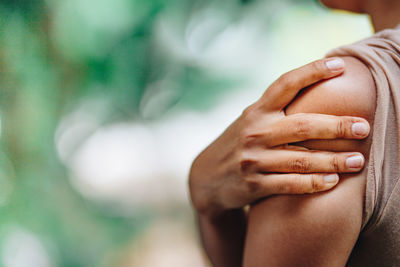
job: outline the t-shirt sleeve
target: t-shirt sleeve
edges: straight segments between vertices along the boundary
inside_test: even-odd
[[[400,142],[400,131],[399,127],[400,123],[400,29],[393,29],[380,32],[371,37],[356,43],[340,47],[330,51],[327,55],[328,57],[337,56],[351,56],[356,58],[363,62],[369,69],[373,77],[375,83],[377,100],[373,126],[371,146],[368,165],[362,224],[362,232],[369,231],[376,227],[384,217],[387,206],[397,184],[400,176],[399,164]]]

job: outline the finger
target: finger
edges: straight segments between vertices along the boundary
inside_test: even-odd
[[[279,150],[284,150],[301,151],[309,151],[311,150],[307,148],[302,146],[286,144],[284,144],[282,145],[276,146],[272,149]]]
[[[293,114],[285,117],[269,127],[260,133],[254,134],[249,139],[249,145],[262,145],[268,147],[314,139],[363,139],[367,137],[370,131],[369,122],[362,118],[351,117],[347,116],[337,116],[321,114]]]
[[[271,174],[261,175],[255,176],[251,181],[249,187],[254,196],[259,198],[277,194],[299,194],[312,193],[324,191],[328,190],[332,188],[337,184],[339,180],[339,176],[336,174],[323,174],[317,173],[315,174]]]
[[[243,166],[247,169],[243,170],[248,172],[277,173],[348,173],[359,172],[364,167],[365,159],[361,153],[353,152],[342,152],[338,153],[321,151],[301,151],[279,150],[270,150],[257,153],[253,160],[247,160]]]
[[[296,69],[284,74],[269,87],[262,97],[263,104],[267,110],[283,110],[293,99],[299,92],[301,90],[321,80],[330,78],[341,74],[344,70],[344,61],[340,58],[328,58],[315,61],[304,66]]]

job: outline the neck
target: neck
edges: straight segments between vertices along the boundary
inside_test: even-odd
[[[369,1],[370,3],[366,8],[366,13],[370,15],[375,31],[380,31],[384,29],[390,28],[394,28],[396,26],[400,23],[400,1],[396,0],[395,1],[391,0],[383,0],[381,1]]]

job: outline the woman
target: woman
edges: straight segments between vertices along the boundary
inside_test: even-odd
[[[346,73],[340,77],[317,83],[290,102],[297,92],[289,87],[301,79],[303,88],[308,85],[298,70],[284,76],[284,93],[278,89],[282,79],[273,85],[261,99],[244,113],[245,119],[238,118],[231,128],[243,126],[241,136],[229,129],[194,162],[191,178],[191,190],[194,203],[199,210],[200,227],[207,252],[216,266],[241,266],[242,249],[244,245],[244,266],[342,266],[347,263],[354,266],[394,266],[399,260],[400,228],[394,223],[400,216],[395,206],[400,197],[400,188],[396,187],[399,174],[398,168],[399,138],[397,126],[400,122],[397,113],[400,109],[396,88],[400,85],[399,57],[400,29],[382,32],[363,42],[333,51],[331,55],[342,56],[346,64]],[[262,201],[251,208],[247,222],[240,207],[259,197],[283,192],[292,186],[275,186],[282,177],[292,177],[292,175],[277,176],[265,175],[271,172],[320,172],[327,173],[339,170],[346,172],[359,171],[364,159],[359,154],[346,154],[347,162],[355,166],[350,170],[343,170],[346,160],[337,155],[331,158],[333,169],[328,167],[321,154],[314,158],[306,157],[308,151],[300,150],[299,144],[307,149],[346,151],[357,151],[366,155],[368,167],[363,172],[343,175],[338,187],[326,193],[300,196],[276,196]],[[374,123],[374,136],[365,142],[349,141],[312,141],[297,143],[295,149],[291,146],[284,147],[293,153],[298,152],[297,156],[286,154],[281,150],[253,149],[260,143],[265,146],[290,144],[305,139],[323,139],[315,135],[303,134],[315,130],[313,123],[294,113],[319,113],[360,116]],[[325,0],[325,5],[350,11],[370,14],[376,31],[395,27],[400,21],[400,2],[388,0]],[[240,149],[233,149],[235,155],[237,150],[242,157],[236,168],[242,176],[236,176],[227,163],[227,156],[218,162],[217,152],[224,154],[218,143],[234,148],[235,139],[228,136],[235,136],[239,140],[246,140]],[[293,141],[293,132],[279,135],[279,142],[271,141],[279,132],[274,132],[275,128],[285,129],[289,117],[302,138]],[[266,110],[281,114],[282,109],[289,116],[280,120],[269,113],[264,120],[258,111],[263,104],[267,106]],[[249,190],[253,198],[235,188],[244,176]],[[221,201],[199,201],[203,188],[212,188],[209,199],[218,199]],[[253,128],[245,123],[260,119],[263,123]],[[308,183],[319,189],[323,180],[315,177],[320,182]],[[279,103],[275,102],[279,93],[286,94]],[[247,236],[243,234],[247,223]],[[264,131],[271,124],[272,130]],[[206,183],[202,187],[200,180]]]

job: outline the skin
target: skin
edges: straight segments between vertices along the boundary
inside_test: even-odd
[[[366,119],[344,116],[338,117],[322,114],[305,114],[285,115],[285,109],[302,89],[313,84],[342,74],[343,67],[332,71],[327,67],[327,62],[332,62],[331,59],[324,59],[307,65],[283,75],[274,83],[258,101],[246,109],[241,116],[215,141],[199,155],[193,164],[189,180],[192,200],[198,214],[199,224],[204,246],[214,266],[241,266],[246,224],[246,219],[243,207],[262,198],[276,194],[291,194],[310,193],[329,189],[337,184],[337,179],[325,183],[324,176],[339,172],[359,172],[364,164],[351,168],[346,165],[346,160],[350,157],[363,155],[353,152],[344,152],[340,153],[307,151],[304,147],[286,144],[312,139],[363,139],[368,135],[369,129]],[[368,128],[363,134],[354,134],[353,126],[360,123]],[[334,62],[345,63],[341,60]]]
[[[360,173],[341,175],[341,180],[335,190],[320,194],[297,196],[276,196],[262,201],[252,207],[249,214],[243,267],[269,266],[344,266],[358,237],[361,226],[366,170]],[[347,67],[346,72],[340,77],[314,85],[298,97],[286,110],[287,114],[317,112],[328,114],[341,115],[356,114],[366,119],[372,124],[376,100],[374,82],[368,69],[356,58],[344,58]],[[367,157],[369,149],[369,141],[319,140],[315,141],[301,142],[302,146],[315,150],[337,150],[356,149]]]
[[[342,175],[338,187],[324,194],[317,193],[311,196],[284,196],[270,197],[268,201],[263,201],[251,209],[248,222],[243,207],[263,197],[284,193],[295,194],[326,190],[334,186],[321,183],[321,176],[309,175],[291,175],[294,173],[322,173],[331,167],[331,172],[347,172],[339,162],[345,162],[346,157],[338,158],[338,154],[323,157],[321,152],[307,151],[303,149],[325,149],[366,152],[369,147],[366,143],[359,143],[340,141],[311,141],[289,140],[300,131],[302,140],[313,139],[333,139],[339,128],[341,132],[351,132],[351,123],[344,123],[336,117],[322,118],[317,114],[305,116],[305,112],[316,112],[340,115],[362,116],[368,119],[373,106],[361,101],[362,106],[354,106],[354,95],[363,96],[366,90],[373,93],[373,88],[366,89],[360,94],[360,87],[355,88],[358,79],[333,79],[328,82],[319,84],[298,97],[288,108],[282,106],[277,109],[263,109],[262,107],[271,107],[280,99],[291,98],[290,89],[298,91],[310,84],[303,83],[301,89],[293,85],[303,77],[325,80],[341,74],[341,72],[329,75],[327,70],[303,67],[299,71],[286,74],[277,80],[262,98],[249,108],[214,142],[200,154],[193,164],[189,180],[192,200],[198,215],[201,234],[204,246],[214,266],[241,266],[244,241],[246,237],[245,266],[279,265],[277,266],[296,265],[305,266],[298,261],[304,256],[305,265],[329,265],[320,259],[330,259],[333,265],[343,265],[358,235],[361,217],[364,174]],[[398,3],[393,0],[324,0],[324,4],[330,7],[369,14],[376,30],[397,26]],[[260,142],[244,142],[242,141],[262,136],[280,136],[280,157],[269,157],[262,154],[255,144],[269,143],[268,138],[257,138]],[[361,81],[368,81],[370,75],[356,59],[346,59],[346,73],[355,73],[352,78],[362,77]],[[353,93],[353,98],[346,99],[342,94],[334,94],[340,88],[346,88],[345,92]],[[316,98],[312,97],[312,91],[330,93],[327,98]],[[269,172],[272,168],[275,172],[279,168],[290,175],[274,176]],[[281,117],[270,116],[269,112],[281,114],[283,110],[292,115]],[[308,107],[314,107],[316,103],[324,103],[316,110],[310,111]],[[295,159],[289,167],[284,164],[286,158]],[[270,129],[262,134],[259,130],[263,128]],[[249,222],[247,238],[244,230]],[[321,126],[321,121],[329,121],[326,125]],[[284,145],[295,143],[296,147]],[[292,154],[306,151],[306,154]],[[310,155],[318,155],[318,160]],[[263,256],[268,255],[268,262]],[[295,115],[290,112],[301,112]],[[273,99],[269,103],[264,100]],[[330,138],[325,137],[329,132]],[[327,252],[330,248],[331,256]],[[373,102],[374,96],[369,99]],[[367,84],[373,87],[373,83]]]
[[[245,267],[268,266],[345,266],[360,232],[366,176],[366,169],[362,173],[341,175],[341,181],[335,189],[323,194],[319,194],[299,196],[276,196],[262,201],[252,207],[249,214],[243,264]],[[346,64],[346,73],[340,77],[317,84],[300,95],[295,100],[286,110],[288,114],[310,112],[316,112],[339,115],[356,115],[366,118],[372,124],[372,119],[375,109],[375,84],[368,69],[355,58],[345,58]],[[345,1],[323,1],[336,8],[354,8],[357,4],[360,11],[368,11],[372,7],[376,8],[369,13],[376,29],[396,26],[400,21],[400,17],[392,17],[392,10],[388,12],[387,16],[382,16],[382,10],[388,10],[387,1],[348,1],[347,6]],[[355,148],[366,156],[370,147],[368,140],[363,142],[344,142],[336,140],[332,141],[304,142],[300,144],[310,149],[351,149]],[[397,4],[390,7],[399,15],[400,9]]]

